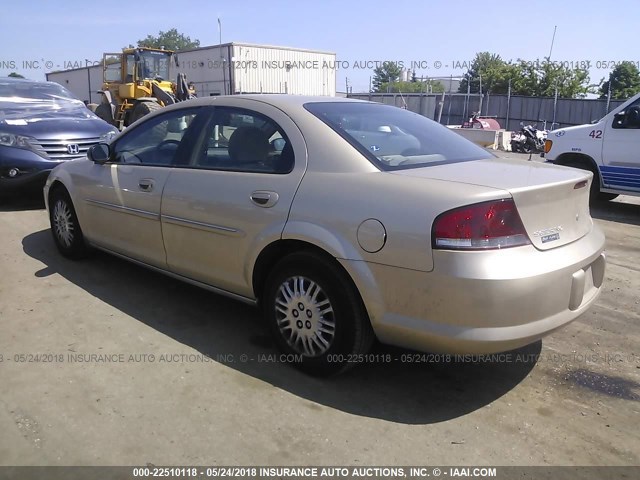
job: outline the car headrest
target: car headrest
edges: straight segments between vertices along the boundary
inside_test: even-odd
[[[239,127],[234,132],[229,140],[228,149],[229,156],[232,161],[238,163],[256,163],[266,161],[268,157],[269,147],[269,143],[267,135],[256,127]]]

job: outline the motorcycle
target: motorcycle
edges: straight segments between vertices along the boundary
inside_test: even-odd
[[[539,130],[532,125],[525,125],[521,122],[521,130],[517,132],[512,132],[511,145],[511,149],[513,152],[526,153],[539,153],[544,151],[544,146],[547,136],[547,130]]]

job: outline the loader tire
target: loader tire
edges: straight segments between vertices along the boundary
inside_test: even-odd
[[[103,102],[99,104],[96,108],[94,113],[100,118],[105,121],[111,125],[115,125],[112,113],[111,105]]]
[[[145,101],[143,102],[138,102],[133,108],[128,118],[128,123],[124,126],[129,126],[141,118],[148,114],[158,110],[163,107],[157,102]]]

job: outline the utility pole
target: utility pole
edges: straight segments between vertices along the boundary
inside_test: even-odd
[[[452,102],[452,85],[453,77],[454,76],[450,75],[449,89],[448,96],[449,99],[447,117],[447,125],[451,124],[450,123],[451,106]]]
[[[224,93],[226,96],[227,92],[226,68],[226,60],[223,55],[222,46],[222,31],[221,20],[218,16],[217,23],[218,21],[219,37],[219,50],[223,73],[223,85]]]
[[[556,79],[555,90],[554,100],[553,109],[553,117],[552,121],[551,130],[553,130],[556,122],[557,100],[558,102],[558,82]]]
[[[512,79],[510,77],[508,81],[507,103],[506,120],[505,129],[509,131],[510,110],[511,90],[511,83]]]
[[[482,86],[482,77],[483,76],[479,75],[479,94],[480,92],[479,108],[478,115],[481,116],[482,114],[483,95]]]

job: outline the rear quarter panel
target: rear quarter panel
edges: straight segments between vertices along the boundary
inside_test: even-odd
[[[502,190],[473,185],[464,185],[453,182],[395,175],[385,172],[351,173],[326,173],[307,171],[293,203],[283,237],[287,239],[298,239],[317,244],[339,259],[364,261],[423,271],[431,271],[433,267],[433,258],[431,250],[431,230],[433,221],[438,214],[455,207],[493,199],[510,197],[508,193]],[[367,219],[376,219],[383,224],[386,234],[386,241],[383,248],[375,253],[366,252],[358,243],[358,226]]]

